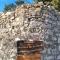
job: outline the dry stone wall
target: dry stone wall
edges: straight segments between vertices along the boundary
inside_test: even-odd
[[[42,52],[42,60],[60,60],[60,13],[53,8],[53,7],[49,5],[45,5],[41,2],[38,2],[40,3],[29,5],[30,4],[26,4],[21,6],[22,7],[18,6],[15,11],[4,13],[1,14],[0,12],[0,60],[15,60],[16,58],[16,45],[15,38],[17,38],[17,37],[21,39],[34,40],[41,40],[45,42],[47,44],[48,48],[45,48]]]

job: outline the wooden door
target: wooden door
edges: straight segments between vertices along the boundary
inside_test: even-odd
[[[41,60],[40,48],[41,50],[43,47],[43,43],[41,41],[35,42],[28,42],[24,41],[26,42],[19,42],[21,41],[17,42],[17,53],[18,51],[16,60]]]
[[[41,60],[41,55],[37,53],[33,53],[35,54],[26,55],[22,55],[16,57],[18,58],[15,60]]]

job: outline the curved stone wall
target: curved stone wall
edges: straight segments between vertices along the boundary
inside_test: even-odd
[[[24,38],[22,39],[33,40],[41,40],[45,42],[47,44],[48,48],[45,48],[42,55],[42,60],[60,60],[60,52],[59,54],[60,50],[60,13],[53,8],[53,7],[49,5],[45,5],[41,2],[37,3],[39,4],[28,5],[28,4],[26,5],[18,6],[15,11],[4,13],[0,14],[0,60],[15,60],[16,58],[16,45],[15,38],[17,38],[17,37],[21,39]]]

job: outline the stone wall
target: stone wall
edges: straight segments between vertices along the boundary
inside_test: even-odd
[[[15,11],[4,13],[0,14],[0,60],[15,60],[16,58],[16,45],[15,38],[25,39],[30,40],[41,40],[45,42],[47,44],[48,48],[45,48],[42,52],[42,60],[60,60],[60,16],[59,12],[55,10],[52,6],[48,5],[44,5],[42,2],[38,2],[40,3],[29,5],[30,4],[26,4],[21,6],[22,7],[18,6]]]

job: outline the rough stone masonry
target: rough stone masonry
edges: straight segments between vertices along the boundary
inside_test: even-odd
[[[45,5],[41,2],[38,2],[40,3],[29,5],[30,4],[21,5],[23,6],[18,6],[15,11],[8,12],[4,13],[0,13],[0,60],[16,60],[16,45],[15,38],[25,39],[32,40],[30,39],[35,40],[41,40],[45,42],[47,44],[48,48],[45,48],[43,52],[42,50],[42,59],[40,60],[60,60],[60,13],[53,8],[53,7],[49,5]]]

